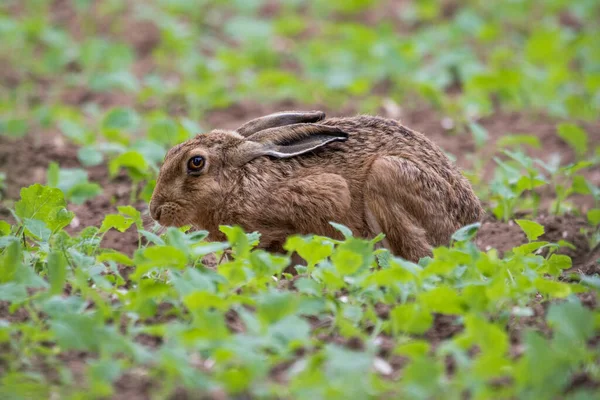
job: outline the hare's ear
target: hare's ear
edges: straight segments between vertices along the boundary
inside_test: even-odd
[[[272,114],[251,120],[239,127],[236,132],[245,137],[249,136],[260,131],[271,128],[284,126],[301,123],[314,123],[323,120],[325,117],[325,113],[321,111],[298,112],[292,111],[286,111]]]
[[[242,158],[247,162],[254,158],[261,156],[270,156],[278,158],[287,158],[296,156],[310,152],[326,145],[332,142],[347,140],[348,134],[336,127],[316,124],[295,124],[282,127],[272,128],[263,130],[250,136],[242,147]]]

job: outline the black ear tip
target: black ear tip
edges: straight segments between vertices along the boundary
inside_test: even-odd
[[[318,122],[324,119],[325,119],[326,115],[325,112],[317,110],[314,110],[309,112],[311,115],[311,122]]]

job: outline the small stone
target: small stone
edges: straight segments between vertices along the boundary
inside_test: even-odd
[[[449,117],[444,117],[441,121],[441,125],[445,130],[449,130],[453,129],[455,125],[453,119]]]
[[[71,228],[75,229],[79,227],[80,226],[80,222],[79,218],[75,216],[71,221],[69,225]]]
[[[385,98],[382,103],[382,105],[388,117],[395,119],[399,119],[402,113],[402,111],[400,107],[393,99],[389,98]]]
[[[374,359],[373,364],[374,369],[378,372],[384,375],[389,375],[393,372],[393,368],[392,367],[388,362],[381,358],[378,357]]]

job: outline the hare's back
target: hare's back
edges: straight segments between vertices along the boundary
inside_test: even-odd
[[[418,147],[432,149],[437,149],[436,145],[421,133],[412,130],[395,120],[376,116],[362,115],[353,117],[331,118],[321,122],[324,125],[335,126],[349,134],[348,144],[352,146],[364,146],[376,148],[399,149],[405,149],[408,147]]]

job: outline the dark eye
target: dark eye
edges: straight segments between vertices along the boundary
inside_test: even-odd
[[[195,156],[189,159],[187,166],[189,172],[200,172],[203,168],[205,164],[205,159],[201,156]]]

